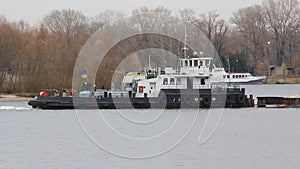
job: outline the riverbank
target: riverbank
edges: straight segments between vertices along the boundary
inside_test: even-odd
[[[2,94],[1,92],[0,97],[0,101],[22,101],[31,100],[32,98],[33,97],[29,97],[19,96],[15,94]]]
[[[300,84],[300,77],[267,77],[266,82],[266,84]]]

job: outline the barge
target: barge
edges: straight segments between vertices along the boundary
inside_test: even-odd
[[[278,96],[271,96],[257,97],[258,102],[257,103],[257,107],[275,108],[300,108],[300,94],[297,95],[288,97]]]
[[[169,67],[163,68],[153,68],[149,67],[140,72],[130,72],[125,75],[122,82],[121,89],[112,91],[110,90],[95,90],[89,83],[84,83],[82,90],[78,93],[73,92],[71,97],[71,94],[56,95],[51,95],[43,93],[38,96],[34,99],[30,100],[28,104],[34,108],[49,109],[114,109],[119,108],[123,109],[132,108],[156,108],[161,109],[198,108],[231,108],[254,107],[253,97],[247,97],[245,94],[245,89],[238,86],[226,83],[221,79],[217,82],[212,82],[213,70],[212,58],[208,57],[202,57],[198,56],[193,58],[186,57],[179,60],[179,68],[173,68]]]

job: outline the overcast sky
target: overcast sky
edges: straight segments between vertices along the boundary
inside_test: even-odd
[[[261,4],[262,0],[0,0],[0,15],[4,15],[8,19],[11,21],[15,21],[21,19],[27,21],[32,24],[38,23],[47,14],[52,10],[57,9],[75,9],[80,11],[88,17],[94,16],[103,11],[110,9],[118,10],[122,11],[126,14],[130,14],[132,10],[138,8],[142,6],[146,6],[152,8],[159,6],[163,6],[175,11],[179,9],[189,8],[193,9],[199,13],[207,12],[212,11],[216,11],[220,14],[222,18],[229,18],[237,9],[257,4]]]

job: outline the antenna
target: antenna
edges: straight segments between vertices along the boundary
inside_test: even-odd
[[[184,52],[184,54],[185,60],[187,58],[187,54],[186,56],[187,52],[187,47],[186,43],[187,39],[186,27],[185,26],[185,31],[184,44],[184,50],[183,48]]]
[[[149,54],[148,62],[149,64],[149,68],[151,68],[151,54]]]
[[[228,66],[228,73],[230,73],[230,62],[229,58],[227,58]]]

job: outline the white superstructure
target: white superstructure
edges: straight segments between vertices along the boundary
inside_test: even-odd
[[[224,68],[218,68],[214,67],[212,73],[213,74],[211,82],[214,83],[222,82],[229,83],[238,83],[242,84],[253,83],[262,83],[265,81],[266,77],[267,76],[254,76],[249,73],[227,73]]]
[[[159,68],[147,68],[142,72],[131,72],[125,75],[122,82],[122,90],[128,91],[132,91],[137,98],[146,96],[150,98],[158,97],[159,94],[162,89],[170,90],[174,90],[178,89],[182,90],[187,89],[211,89],[212,63],[212,58],[204,57],[199,58],[191,58],[179,59],[180,67],[178,68],[167,67],[163,69]]]

